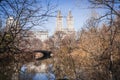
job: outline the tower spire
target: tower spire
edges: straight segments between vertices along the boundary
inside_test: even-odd
[[[61,12],[59,9],[57,16],[57,18],[58,18],[62,17]]]
[[[63,29],[63,25],[61,12],[59,9],[57,16],[56,25],[56,31],[62,31]]]
[[[68,18],[72,18],[73,17],[71,11],[69,11],[68,16]]]
[[[69,11],[67,18],[67,27],[68,31],[74,31],[73,21],[73,17],[71,11]]]

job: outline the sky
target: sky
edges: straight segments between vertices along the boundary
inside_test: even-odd
[[[65,17],[69,14],[67,13],[71,10],[73,16],[74,22],[74,27],[77,32],[82,26],[83,28],[83,24],[84,25],[86,20],[90,17],[91,13],[92,10],[88,9],[87,10],[87,6],[90,4],[86,1],[88,0],[82,1],[82,2],[81,4],[81,0],[58,0],[58,6],[56,10],[60,10],[62,14],[62,16],[66,16],[63,18],[63,26],[66,27],[66,18]],[[50,31],[50,35],[54,33],[56,26],[56,18],[55,17],[53,18],[49,18],[48,22],[46,23],[48,24],[43,25]],[[56,14],[57,16],[57,13]]]
[[[100,14],[104,13],[103,12],[101,9],[101,11],[93,9],[87,8],[91,5],[90,4],[87,0],[53,0],[53,4],[56,4],[57,2],[58,5],[56,9],[56,10],[60,10],[62,14],[62,16],[66,16],[65,17],[67,16],[69,11],[71,11],[73,16],[74,22],[74,27],[76,31],[80,30],[84,25],[86,21],[86,20],[90,18],[92,12],[95,11]],[[56,17],[53,17],[51,18],[49,18],[48,22],[46,24],[42,25],[45,29],[48,29],[49,33],[49,35],[52,35],[54,32],[56,28]],[[66,27],[66,18],[63,18],[63,27]],[[55,16],[58,14],[56,13],[55,13]]]
[[[69,11],[71,11],[73,16],[74,22],[74,27],[76,31],[80,30],[83,26],[84,28],[84,24],[86,24],[87,18],[88,20],[91,16],[95,16],[91,14],[94,12],[95,12],[99,14],[100,15],[102,15],[107,12],[106,11],[105,9],[99,9],[101,8],[97,9],[92,9],[87,7],[93,6],[87,1],[89,0],[50,0],[51,2],[52,6],[53,5],[57,4],[58,5],[55,10],[52,11],[56,11],[60,10],[62,14],[63,17],[64,15],[63,22],[63,27],[64,27],[68,26],[66,24],[66,16],[67,16]],[[54,32],[56,28],[56,17],[49,17],[47,22],[46,23],[39,26],[34,27],[33,30],[37,30],[38,31],[42,29],[40,28],[44,29],[47,29],[48,30],[50,35],[52,35]],[[50,1],[49,0],[37,0],[38,2],[41,1],[40,2],[42,1],[43,5],[45,5],[46,1]],[[57,12],[53,14],[53,16],[57,16]],[[42,4],[39,3],[37,5],[38,7]],[[45,6],[43,6],[44,9]],[[40,12],[41,14],[41,11]],[[5,24],[5,21],[4,22]]]

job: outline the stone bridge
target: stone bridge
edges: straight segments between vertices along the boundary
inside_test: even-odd
[[[34,59],[39,60],[43,60],[49,58],[51,58],[53,55],[51,51],[43,50],[36,50],[32,52],[34,56]]]

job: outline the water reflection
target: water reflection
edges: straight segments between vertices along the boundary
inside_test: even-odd
[[[37,64],[33,62],[33,63],[26,64],[21,67],[20,74],[20,80],[55,80],[55,76],[53,72],[53,65],[51,64],[47,65],[44,63],[40,63],[38,62]]]

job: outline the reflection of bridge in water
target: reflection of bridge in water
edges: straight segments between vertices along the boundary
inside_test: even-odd
[[[55,76],[53,72],[53,65],[52,64],[48,64],[47,66],[47,64],[38,62],[36,66],[35,62],[30,62],[32,63],[25,64],[21,67],[20,76],[20,80],[22,79],[23,80],[55,80]]]
[[[20,69],[20,73],[18,75],[14,74],[13,75],[12,80],[19,80],[18,78],[20,78],[20,80],[50,80],[55,80],[55,76],[53,72],[54,72],[53,69],[53,64],[51,63],[47,63],[43,61],[46,60],[52,57],[52,52],[51,51],[43,50],[35,50],[31,52],[34,57],[35,61],[32,61],[28,63],[23,64]]]

